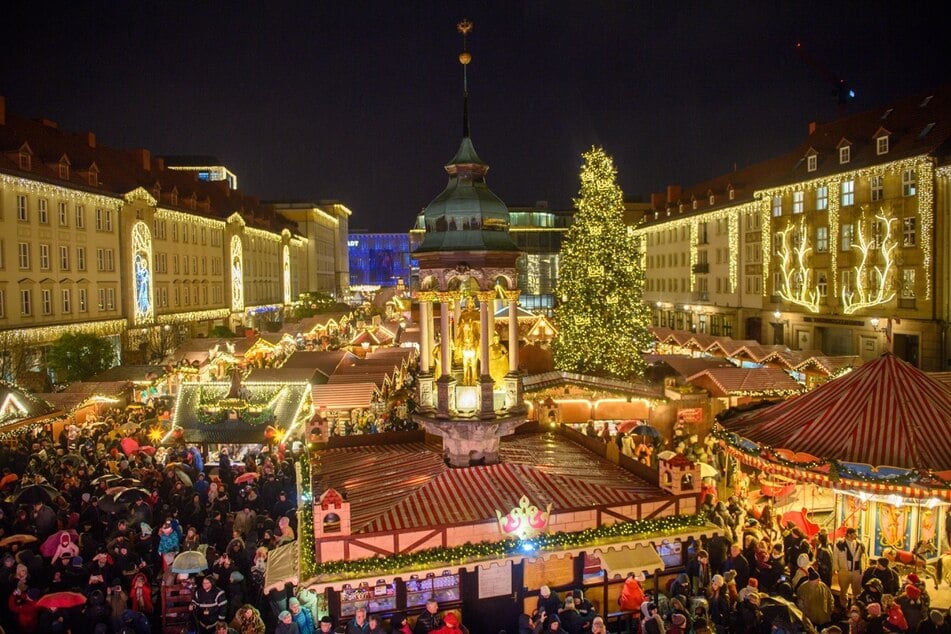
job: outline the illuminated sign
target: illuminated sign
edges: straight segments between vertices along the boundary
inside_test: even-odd
[[[508,514],[503,516],[502,511],[496,510],[497,517],[502,535],[506,537],[516,537],[520,539],[525,539],[545,530],[549,519],[552,503],[548,504],[543,510],[532,504],[524,494],[520,499],[518,506],[513,508]]]

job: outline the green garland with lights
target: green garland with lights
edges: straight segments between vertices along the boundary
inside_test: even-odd
[[[384,575],[446,565],[457,566],[472,562],[502,558],[526,553],[523,546],[530,544],[531,551],[552,551],[602,545],[614,542],[666,536],[706,526],[705,517],[700,515],[682,515],[653,519],[617,523],[570,533],[560,532],[540,535],[526,540],[510,539],[494,542],[467,543],[459,546],[446,548],[440,547],[386,557],[373,557],[347,561],[337,561],[315,564],[313,560],[313,546],[308,555],[302,544],[301,553],[301,578],[306,579],[318,576],[325,580],[354,578],[377,574]]]
[[[640,240],[623,223],[623,192],[617,184],[617,172],[610,157],[600,148],[593,148],[583,155],[584,163],[580,173],[581,189],[575,203],[578,210],[574,222],[564,238],[556,294],[560,301],[555,312],[558,333],[553,346],[556,367],[561,370],[626,379],[643,374],[646,365],[640,353],[650,348],[653,339],[648,329],[651,323],[650,308],[643,302],[644,274],[640,254]]]
[[[817,471],[825,466],[829,468],[827,475],[832,483],[844,479],[868,483],[886,484],[896,486],[910,486],[915,485],[933,488],[951,488],[951,482],[940,477],[933,473],[910,469],[906,474],[874,475],[856,471],[837,459],[822,459],[806,462],[789,461],[778,454],[774,448],[763,444],[753,443],[754,447],[740,442],[741,438],[738,434],[726,430],[718,423],[711,432],[714,437],[734,450],[749,456],[761,459],[787,468],[805,471]]]
[[[309,452],[304,451],[297,463],[297,492],[298,520],[299,576],[301,580],[312,577],[316,565],[315,558],[314,530],[313,521],[313,503],[310,458]]]

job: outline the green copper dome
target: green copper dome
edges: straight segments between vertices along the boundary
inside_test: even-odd
[[[465,136],[455,156],[445,168],[450,177],[446,188],[424,210],[425,232],[423,242],[415,252],[472,251],[518,251],[509,234],[509,215],[507,207],[486,185],[485,176],[489,168],[478,156],[469,137]]]

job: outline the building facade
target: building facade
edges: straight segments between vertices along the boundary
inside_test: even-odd
[[[636,231],[645,246],[646,298],[654,304],[654,325],[785,345],[798,350],[820,350],[831,355],[859,355],[868,360],[887,350],[929,371],[948,366],[949,262],[944,249],[936,248],[949,238],[949,167],[944,157],[951,134],[951,88],[945,87],[871,111],[848,116],[826,124],[811,124],[807,139],[790,153],[685,189],[673,186],[652,197],[651,211]]]
[[[159,358],[179,338],[207,334],[218,324],[238,331],[279,319],[284,306],[291,304],[301,292],[314,289],[310,268],[316,257],[313,241],[273,208],[230,188],[227,181],[204,181],[193,172],[171,170],[146,150],[120,150],[99,145],[93,133],[79,135],[62,131],[51,120],[32,121],[8,112],[0,96],[0,355],[2,374],[10,379],[26,369],[39,367],[44,349],[65,333],[88,332],[110,338],[120,353],[135,353],[145,360]],[[329,246],[330,257],[338,259],[346,241],[340,239],[340,246]]]
[[[345,299],[349,294],[350,279],[348,245],[349,219],[352,213],[345,205],[336,201],[302,202],[282,202],[276,201],[271,203],[279,214],[294,223],[299,234],[308,240],[309,247],[306,251],[303,268],[306,273],[306,283],[304,287],[310,291],[325,293],[339,299]]]

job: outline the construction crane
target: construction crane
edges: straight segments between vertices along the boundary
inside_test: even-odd
[[[834,96],[838,106],[840,116],[845,115],[850,102],[855,99],[856,93],[846,81],[846,80],[839,77],[825,66],[819,62],[804,49],[801,42],[796,42],[796,49],[801,59],[824,79],[834,85]]]

